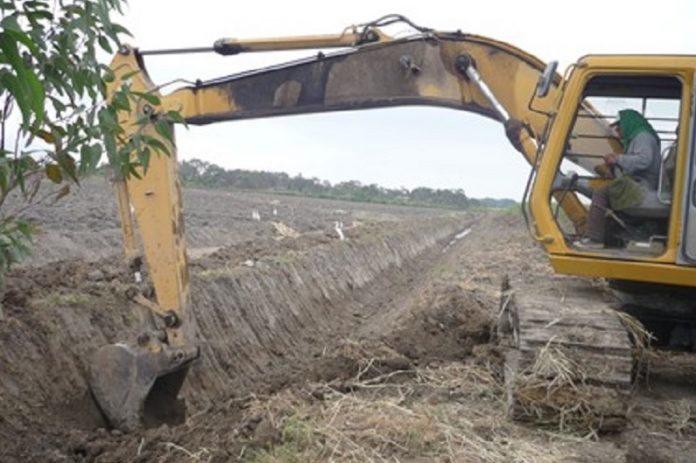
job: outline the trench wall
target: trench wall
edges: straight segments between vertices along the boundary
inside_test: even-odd
[[[296,372],[306,357],[321,350],[337,330],[345,330],[359,294],[380,278],[388,278],[391,272],[397,272],[407,263],[414,263],[423,252],[448,239],[462,228],[464,219],[460,216],[398,223],[391,227],[380,227],[375,234],[363,234],[345,241],[336,240],[299,252],[263,259],[250,269],[236,264],[192,273],[192,309],[188,315],[189,333],[201,349],[201,359],[192,367],[182,393],[194,409],[262,381],[273,381],[272,377]],[[67,405],[86,392],[86,362],[93,351],[103,344],[123,340],[124,334],[138,329],[137,311],[117,289],[107,286],[91,289],[92,293],[44,297],[41,303],[7,312],[0,326],[0,428],[8,425],[16,429],[27,425],[23,417],[47,406]]]

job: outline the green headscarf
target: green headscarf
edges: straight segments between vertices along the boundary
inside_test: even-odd
[[[659,141],[659,137],[649,122],[637,111],[630,109],[619,110],[619,125],[622,133],[621,143],[625,151],[628,147],[628,146],[635,136],[641,132],[645,131],[651,134]]]

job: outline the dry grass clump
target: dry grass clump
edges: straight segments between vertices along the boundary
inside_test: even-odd
[[[347,339],[339,342],[337,346],[324,354],[315,367],[315,375],[319,380],[329,381],[332,386],[343,390],[347,390],[353,387],[360,387],[362,381],[388,374],[392,377],[396,376],[405,377],[414,374],[412,363],[404,356],[380,342],[360,342]]]
[[[360,342],[348,339],[340,341],[334,352],[332,352],[332,356],[347,359],[355,363],[358,368],[358,373],[355,379],[360,380],[364,375],[368,374],[372,375],[381,372],[374,369],[379,365],[383,365],[389,370],[407,370],[411,368],[411,363],[407,358],[383,343],[379,342]]]
[[[634,368],[636,373],[643,373],[647,374],[649,366],[649,360],[652,343],[655,339],[651,333],[647,330],[639,320],[625,312],[619,311],[615,311],[619,320],[628,333],[634,348],[633,352],[635,364]]]
[[[539,350],[535,362],[529,367],[516,374],[512,388],[512,395],[509,399],[510,412],[514,418],[524,421],[531,421],[538,425],[557,426],[560,431],[588,435],[593,435],[600,431],[617,431],[623,429],[626,423],[627,399],[625,392],[588,384],[585,373],[579,364],[570,358],[562,347],[554,344],[553,339],[545,346]]]
[[[275,230],[278,234],[280,238],[288,237],[291,238],[296,238],[300,236],[300,233],[295,230],[291,227],[282,222],[277,222],[273,221],[272,224]]]
[[[644,353],[645,372],[644,387],[650,390],[653,386],[653,378],[659,378],[656,384],[658,393],[636,403],[630,412],[631,421],[638,427],[648,430],[654,434],[656,430],[671,441],[686,438],[692,441],[696,434],[696,401],[689,395],[684,395],[682,391],[684,387],[692,390],[696,382],[696,359],[693,353],[685,352],[651,350]],[[665,384],[676,385],[676,389],[663,389]]]
[[[696,404],[692,401],[684,399],[648,404],[642,404],[631,411],[631,415],[632,421],[646,427],[664,429],[668,431],[671,437],[680,438],[696,436]]]
[[[408,381],[391,382],[388,375],[354,383],[362,385],[349,394],[333,390],[327,384],[319,384],[295,393],[293,398],[272,399],[265,403],[259,402],[250,407],[256,412],[263,411],[269,420],[279,424],[280,439],[275,445],[245,451],[244,458],[255,463],[298,462],[376,462],[421,459],[425,461],[472,461],[484,463],[533,462],[541,463],[558,461],[569,453],[562,444],[549,448],[546,437],[535,433],[530,440],[529,431],[508,422],[503,405],[503,389],[491,373],[479,366],[454,363],[439,367],[416,369]],[[315,400],[317,388],[321,390],[322,400]]]

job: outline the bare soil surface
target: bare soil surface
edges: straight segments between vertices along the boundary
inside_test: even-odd
[[[243,461],[260,462],[366,461],[537,462],[690,462],[696,447],[696,401],[693,358],[686,354],[651,352],[649,374],[638,379],[627,431],[610,435],[575,435],[511,422],[506,418],[501,353],[494,336],[501,282],[505,274],[548,291],[561,291],[566,277],[553,275],[542,250],[531,241],[519,216],[489,212],[454,213],[435,209],[406,208],[235,192],[192,190],[185,191],[186,226],[191,258],[192,303],[187,319],[188,335],[201,347],[202,357],[190,370],[182,394],[189,408],[185,421],[126,434],[109,429],[88,395],[85,374],[90,353],[103,344],[130,339],[139,329],[138,309],[124,296],[133,279],[119,257],[120,240],[114,200],[108,185],[95,180],[59,207],[34,210],[43,230],[31,260],[9,274],[0,323],[0,461],[113,462]],[[334,222],[343,221],[347,240],[338,240]],[[587,281],[588,290],[604,290],[603,282]],[[258,211],[262,220],[252,220],[252,210]]]
[[[425,218],[443,215],[442,211],[437,209],[390,206],[257,193],[194,189],[184,189],[183,196],[187,240],[190,254],[194,256],[207,253],[220,247],[236,245],[257,246],[256,241],[267,241],[281,236],[273,222],[281,223],[300,233],[334,233],[335,222],[340,220],[346,228],[363,223],[400,220],[408,218]],[[106,179],[93,179],[84,183],[77,192],[54,204],[39,205],[28,212],[28,218],[35,220],[40,225],[33,255],[26,264],[38,264],[67,258],[93,261],[116,254],[121,250],[121,235],[114,189]],[[253,211],[258,211],[261,220],[257,221],[252,218]]]

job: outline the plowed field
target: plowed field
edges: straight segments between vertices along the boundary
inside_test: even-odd
[[[457,212],[235,192],[187,190],[184,197],[191,280],[191,306],[187,316],[187,333],[201,349],[201,357],[189,371],[182,393],[188,408],[186,418],[177,424],[162,425],[127,434],[109,429],[87,391],[86,372],[89,355],[101,345],[132,338],[139,330],[138,308],[124,295],[134,279],[120,257],[120,235],[112,192],[106,183],[95,181],[54,207],[38,208],[31,213],[41,225],[33,256],[8,276],[0,321],[0,461],[111,462],[139,461],[362,462],[691,462],[696,448],[696,397],[691,356],[651,352],[652,374],[639,377],[627,429],[618,435],[583,435],[513,423],[506,418],[502,355],[493,334],[499,308],[499,288],[504,276],[562,286],[567,278],[552,274],[542,249],[531,241],[518,214],[485,211]],[[603,290],[602,282],[586,281],[588,288]],[[345,241],[334,229],[342,222]]]

